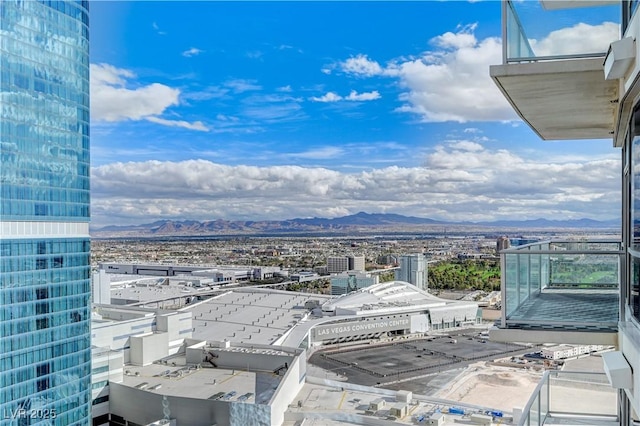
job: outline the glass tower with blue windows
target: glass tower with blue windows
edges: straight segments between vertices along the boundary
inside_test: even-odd
[[[91,391],[89,192],[89,58],[88,1],[1,0],[0,5],[0,425],[46,424],[65,425],[85,425],[90,423]]]

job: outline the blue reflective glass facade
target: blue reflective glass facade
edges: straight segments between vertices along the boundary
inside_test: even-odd
[[[0,217],[4,220],[88,220],[89,214],[89,74],[87,10],[75,3],[25,1],[21,2],[1,1],[0,6],[0,141],[1,169]],[[75,10],[78,16],[71,16]]]
[[[0,425],[54,424],[59,425],[88,425],[91,417],[90,281],[90,245],[88,235],[89,207],[89,68],[88,1],[20,1],[2,0],[0,4],[0,228],[2,232],[0,239]]]

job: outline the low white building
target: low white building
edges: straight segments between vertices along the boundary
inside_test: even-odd
[[[92,416],[94,425],[121,424],[151,424],[167,417],[176,424],[193,426],[262,424],[267,425],[280,425],[284,420],[284,413],[304,384],[306,373],[306,358],[304,350],[255,343],[247,344],[226,341],[214,342],[192,338],[192,311],[168,311],[116,306],[95,306],[92,324],[92,340],[95,346],[92,355]]]
[[[394,281],[373,285],[349,294],[335,297],[323,303],[320,311],[297,324],[274,343],[297,347],[308,347],[362,340],[377,339],[389,336],[418,335],[433,330],[446,330],[478,324],[482,318],[477,303],[441,299],[406,282]]]
[[[541,350],[541,356],[546,359],[552,360],[556,360],[572,358],[582,355],[604,350],[606,347],[603,345],[584,345],[580,346],[570,345],[555,345],[557,346],[546,347]]]
[[[179,425],[200,426],[218,425],[223,426],[267,425],[280,426],[284,421],[284,414],[304,385],[306,373],[306,358],[303,350],[291,348],[278,348],[262,345],[232,345],[228,342],[214,343],[187,338],[180,352],[173,356],[161,359],[147,365],[127,367],[123,382],[111,384],[110,397],[110,411],[112,417],[134,424],[145,425],[167,418]]]
[[[157,359],[177,353],[180,349],[185,338],[190,338],[192,333],[191,313],[108,305],[94,305],[92,315],[92,416],[96,425],[108,424],[110,409],[110,384],[122,382],[126,365],[143,363],[145,359]]]

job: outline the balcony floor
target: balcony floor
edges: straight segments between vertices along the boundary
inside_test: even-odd
[[[572,330],[617,331],[617,326],[619,311],[619,295],[618,290],[579,290],[557,289],[545,289],[540,293],[531,297],[513,312],[507,320],[508,327],[527,329]]]
[[[615,426],[620,424],[620,422],[616,420],[606,420],[601,418],[585,416],[581,417],[573,417],[569,416],[557,417],[550,415],[545,420],[543,424],[546,425],[571,425],[576,426],[580,425],[601,426]]]

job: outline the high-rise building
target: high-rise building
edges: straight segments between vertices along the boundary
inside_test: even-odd
[[[0,7],[0,364],[0,425],[40,424],[85,425],[90,423],[91,391],[89,192],[89,66],[88,1],[2,1]]]
[[[373,275],[364,273],[351,271],[352,272],[345,272],[335,276],[332,276],[330,280],[331,290],[331,295],[340,295],[349,293],[373,285],[378,284],[379,280],[377,275]]]
[[[503,250],[507,249],[511,246],[509,238],[506,236],[502,236],[497,239],[496,245],[496,249],[497,253],[498,253]]]
[[[628,426],[637,424],[640,411],[640,57],[640,17],[638,1],[605,1],[539,2],[545,5],[508,0],[502,2],[503,45],[503,63],[490,67],[491,76],[517,113],[543,140],[602,139],[605,147],[612,147],[612,154],[620,155],[621,206],[612,205],[611,211],[622,212],[621,241],[586,240],[566,241],[541,241],[515,247],[501,253],[503,309],[498,326],[489,332],[493,340],[541,343],[560,343],[614,346],[616,350],[601,354],[605,372],[602,383],[608,381],[608,403],[596,405],[605,398],[585,395],[584,389],[595,389],[597,376],[588,382],[585,375],[569,377],[575,384],[570,397],[554,392],[552,382],[559,379],[545,373],[519,424],[614,424]],[[587,35],[579,35],[576,43],[546,49],[525,35],[541,29],[539,22],[544,22],[545,30],[534,37],[539,41],[550,39],[553,34],[568,33],[583,25],[593,29],[609,27],[611,31],[598,33],[597,43],[589,43]],[[594,196],[592,214],[602,213],[601,200]],[[580,409],[573,402],[586,400]],[[586,24],[588,15],[595,19]],[[574,179],[590,178],[585,174]]]
[[[426,291],[428,287],[428,273],[427,260],[424,254],[418,253],[419,254],[401,255],[399,258],[399,268],[395,272],[395,279],[398,281],[403,281],[411,283],[420,289]]]
[[[344,272],[348,270],[348,260],[346,256],[332,256],[327,258],[327,269],[329,274],[336,273],[340,273]]]
[[[327,265],[328,273],[332,274],[335,273],[341,273],[347,271],[365,271],[365,259],[364,255],[358,256],[349,255],[351,256],[332,256],[327,258]]]
[[[364,254],[359,256],[348,256],[348,266],[350,271],[365,271],[366,266]]]

